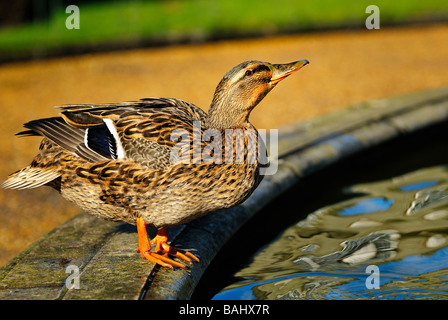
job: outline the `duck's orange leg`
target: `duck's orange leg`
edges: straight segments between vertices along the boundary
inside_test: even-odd
[[[195,256],[190,253],[185,251],[172,248],[166,243],[167,241],[166,229],[160,229],[157,235],[151,242],[149,241],[146,229],[146,225],[142,218],[138,217],[136,223],[137,221],[137,227],[139,239],[139,246],[137,250],[142,257],[150,261],[172,269],[174,265],[175,266],[183,268],[186,266],[169,258],[168,259],[168,254],[172,254],[188,262],[192,262],[186,255],[191,256],[194,260],[199,261]],[[155,253],[151,251],[151,244],[155,243],[156,245]],[[162,252],[162,254],[158,254],[158,252]]]

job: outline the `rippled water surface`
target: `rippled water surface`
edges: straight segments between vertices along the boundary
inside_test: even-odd
[[[364,195],[317,210],[305,219],[285,230],[281,236],[257,254],[251,264],[238,272],[237,276],[244,279],[223,289],[214,299],[290,299],[315,298],[448,298],[448,172],[446,167],[431,167],[383,181],[353,186],[352,191]]]
[[[348,186],[342,182],[344,199],[323,205],[306,214],[301,213],[304,209],[300,202],[306,201],[302,191],[297,196],[298,206],[288,206],[288,215],[303,216],[279,232],[276,237],[255,251],[243,266],[235,272],[229,281],[213,295],[213,299],[442,299],[448,299],[448,165],[438,164],[437,157],[443,150],[434,150],[430,152],[435,159],[427,162],[420,160],[414,162],[409,171],[385,169],[375,177],[375,172],[370,172],[370,177],[353,184],[353,179],[347,179]],[[398,166],[406,155],[402,154],[393,161]],[[420,151],[413,151],[412,157],[419,157]],[[376,170],[382,170],[382,166],[376,165]],[[322,190],[322,199],[328,196]],[[273,219],[269,214],[264,218]]]

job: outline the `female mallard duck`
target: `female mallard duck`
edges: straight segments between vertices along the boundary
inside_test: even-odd
[[[217,87],[208,114],[192,104],[177,99],[151,98],[115,104],[75,104],[60,106],[62,116],[31,121],[23,126],[28,129],[18,134],[43,136],[39,152],[29,166],[11,175],[3,184],[4,188],[25,189],[48,185],[60,191],[63,197],[75,203],[88,212],[108,220],[123,221],[137,225],[139,240],[138,250],[143,258],[166,267],[186,267],[181,263],[169,258],[168,253],[190,263],[192,259],[200,261],[189,252],[170,247],[167,243],[166,228],[190,221],[213,211],[234,206],[245,200],[258,185],[263,177],[260,173],[259,152],[255,152],[255,161],[249,161],[251,149],[258,148],[258,138],[255,144],[248,143],[258,133],[248,120],[250,112],[278,82],[308,63],[303,60],[286,64],[273,64],[257,61],[247,61],[236,66],[225,75]],[[145,225],[158,228],[157,236],[149,242]],[[210,129],[223,135],[222,139],[202,138]],[[199,147],[194,143],[195,135],[200,135]],[[237,141],[242,136],[243,149]],[[232,151],[230,155],[226,153],[229,145]],[[155,250],[151,252],[151,244],[156,244]],[[236,133],[228,136],[230,128]],[[202,159],[206,153],[209,160]]]

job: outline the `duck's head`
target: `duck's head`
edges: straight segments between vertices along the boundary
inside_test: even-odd
[[[258,61],[247,61],[238,65],[226,73],[218,85],[215,92],[212,103],[209,110],[208,127],[220,129],[240,127],[247,123],[249,115],[252,110],[266,95],[271,90],[277,85],[277,83],[309,63],[306,59],[294,62],[283,64],[274,64]]]

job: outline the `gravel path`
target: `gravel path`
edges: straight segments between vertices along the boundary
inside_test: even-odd
[[[245,60],[255,59],[278,63],[304,59],[310,60],[310,64],[277,86],[253,112],[251,118],[253,124],[259,128],[269,129],[320,115],[357,102],[448,85],[448,24],[423,27],[386,28],[369,31],[337,32],[275,37],[253,40],[230,41],[200,45],[137,50],[115,53],[99,54],[4,65],[0,66],[0,107],[3,113],[3,123],[0,129],[0,140],[2,144],[0,179],[28,164],[36,152],[40,138],[14,138],[24,122],[37,118],[54,116],[58,113],[52,106],[68,103],[95,103],[124,101],[153,96],[176,97],[192,102],[207,110],[215,88],[223,74],[236,64]],[[78,208],[70,204],[48,187],[26,191],[0,191],[0,267],[39,237],[78,212]]]

